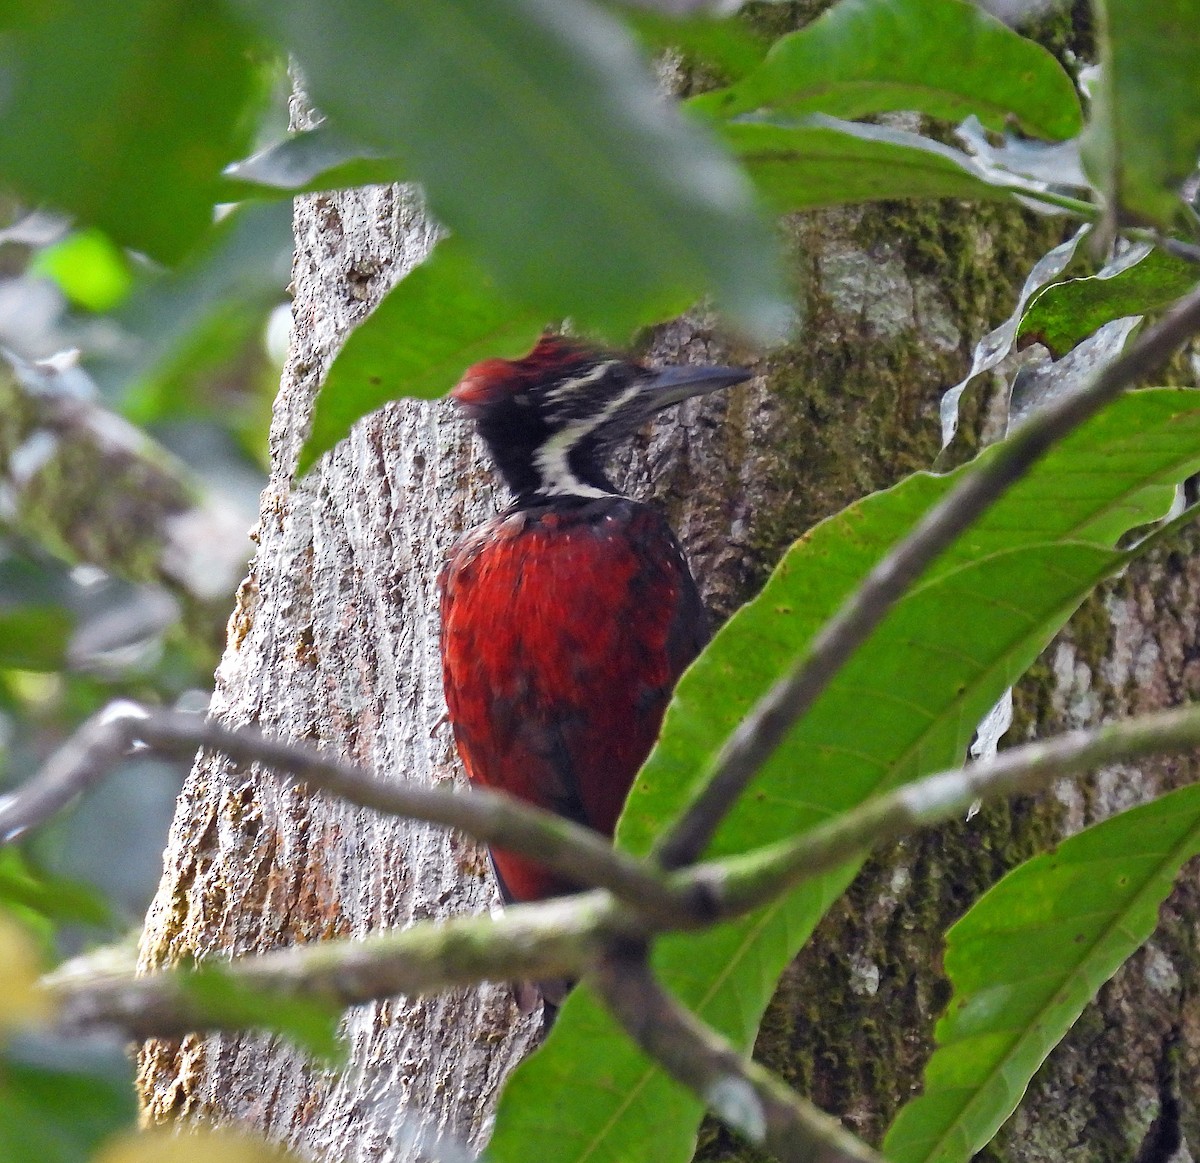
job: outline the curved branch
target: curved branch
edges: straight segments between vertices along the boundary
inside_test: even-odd
[[[459,917],[360,939],[318,942],[225,961],[210,959],[202,964],[203,973],[219,972],[234,988],[282,999],[305,1000],[340,1008],[400,994],[414,995],[486,981],[539,980],[576,976],[594,957],[600,943],[624,932],[610,896],[593,893],[505,911],[502,916]],[[113,1026],[135,1038],[181,1036],[189,1032],[248,1028],[246,1008],[189,985],[197,970],[182,967],[145,974],[136,973],[134,951],[114,956],[110,949],[68,962],[42,981],[64,1028],[73,1032]],[[273,1008],[266,1004],[261,1010],[266,1018]]]
[[[48,817],[104,776],[137,741],[163,752],[188,754],[203,746],[218,749],[239,762],[257,762],[285,772],[288,779],[330,792],[355,805],[463,831],[484,842],[529,856],[582,886],[605,888],[649,919],[671,924],[681,916],[707,917],[707,902],[690,886],[668,887],[665,877],[649,864],[617,850],[599,833],[500,793],[477,788],[468,791],[426,787],[382,780],[360,767],[298,743],[269,738],[250,728],[235,729],[193,713],[147,708],[119,701],[87,721],[29,782],[0,800],[0,844],[10,841]]]
[[[1039,789],[1061,778],[1082,774],[1107,764],[1200,746],[1200,706],[1189,706],[1066,734],[1006,751],[991,761],[931,775],[872,799],[857,808],[798,837],[739,856],[694,866],[675,875],[680,883],[705,884],[717,913],[724,919],[753,911],[804,881],[818,877],[845,862],[918,829],[965,815],[977,800]]]
[[[642,947],[614,948],[602,956],[588,979],[619,1023],[645,1053],[662,1065],[672,1077],[694,1092],[725,1123],[786,1163],[884,1163],[883,1157],[789,1087],[782,1080],[740,1052],[667,993],[653,975]]]
[[[654,853],[664,867],[677,868],[697,860],[742,792],[848,661],[931,562],[1054,445],[1129,386],[1153,372],[1177,348],[1200,329],[1200,287],[1189,294],[1085,388],[1046,405],[1003,442],[924,516],[917,526],[879,562],[833,618],[822,627],[799,663],[756,704],[718,754],[699,794],[661,840]]]
[[[742,856],[705,863],[672,875],[668,891],[708,904],[703,913],[681,909],[671,916],[649,916],[605,893],[593,892],[508,910],[500,917],[473,917],[417,924],[406,930],[358,940],[328,941],[221,963],[235,981],[283,997],[313,998],[344,1005],[405,993],[431,992],[480,981],[572,977],[594,964],[615,939],[633,943],[667,931],[693,929],[754,910],[804,879],[812,878],[884,841],[963,813],[976,798],[1035,788],[1106,763],[1200,745],[1200,705],[1147,716],[1013,749],[989,763],[933,775],[871,801],[840,819],[798,838]],[[103,952],[65,965],[48,979],[47,987],[73,1026],[115,1025],[136,1036],[171,1035],[197,1028],[245,1028],[244,1010],[231,1019],[187,991],[185,969],[137,976],[130,961],[113,966]],[[530,811],[515,801],[508,806],[517,814]]]

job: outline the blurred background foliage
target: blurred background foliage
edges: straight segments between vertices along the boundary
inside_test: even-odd
[[[0,479],[0,792],[26,779],[82,720],[116,697],[198,707],[206,701],[236,583],[253,547],[249,538],[265,473],[267,428],[290,323],[286,294],[292,250],[290,200],[249,207],[222,204],[221,169],[286,130],[287,74],[277,55],[263,51],[214,5],[136,0],[132,3],[0,3],[0,101],[7,127],[0,145]],[[161,870],[161,855],[185,764],[133,758],[68,813],[0,854],[0,990],[8,999],[30,964],[49,965],[96,943],[123,939],[138,929]],[[18,1030],[0,1052],[0,1161],[89,1159],[97,1144],[135,1119],[131,1061],[117,1040],[66,1045],[45,1034]],[[132,506],[128,528],[113,523],[122,498],[102,508],[88,496],[103,485],[170,484],[182,513],[192,506],[213,518],[185,535],[199,539],[185,577],[171,577],[150,562],[164,547],[143,507]],[[205,536],[222,538],[207,586]]]

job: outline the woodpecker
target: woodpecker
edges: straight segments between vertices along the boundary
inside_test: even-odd
[[[676,681],[707,641],[706,618],[693,577],[668,522],[658,509],[621,495],[604,473],[608,453],[656,413],[689,397],[749,379],[743,369],[715,366],[682,366],[657,370],[556,335],[544,335],[530,353],[519,360],[488,359],[469,368],[451,395],[478,430],[513,499],[508,508],[455,544],[440,578],[444,693],[459,755],[472,782],[509,793],[611,837],[631,783],[656,739]],[[539,900],[581,887],[518,855],[493,849],[491,862],[507,902]]]

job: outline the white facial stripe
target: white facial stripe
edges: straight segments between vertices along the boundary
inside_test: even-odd
[[[578,378],[564,381],[547,393],[547,400],[555,402],[575,393],[577,390],[601,379],[619,361],[609,360],[600,363],[584,375]]]
[[[538,492],[545,495],[571,495],[599,498],[612,495],[605,490],[584,484],[575,477],[569,465],[570,451],[578,442],[604,423],[641,391],[640,385],[635,382],[607,403],[603,410],[557,432],[538,449],[535,464],[540,480]],[[594,371],[587,377],[571,382],[572,388],[598,377]],[[598,370],[602,371],[612,363],[603,365]]]

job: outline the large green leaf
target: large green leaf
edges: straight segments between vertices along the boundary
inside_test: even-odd
[[[1169,227],[1181,216],[1180,184],[1196,168],[1200,145],[1200,38],[1200,4],[1195,0],[1163,0],[1149,5],[1136,0],[1097,0],[1102,71],[1086,140],[1085,158],[1097,183],[1114,206],[1146,221]]]
[[[1051,284],[1032,298],[1020,322],[1017,336],[1028,336],[1045,344],[1056,357],[1061,356],[1104,324],[1115,319],[1164,309],[1195,286],[1200,277],[1200,270],[1193,264],[1156,248],[1137,261],[1110,275],[1098,275]]]
[[[1186,391],[1150,391],[1124,398],[1057,448],[936,563],[794,731],[716,836],[713,853],[739,852],[812,826],[884,787],[960,761],[976,722],[1040,651],[1098,579],[1126,559],[1111,549],[1120,532],[1164,514],[1176,482],[1200,466],[1200,399]],[[635,786],[618,831],[619,845],[642,854],[693,792],[707,761],[749,707],[795,659],[817,629],[877,561],[967,469],[944,478],[921,473],[819,525],[792,548],[759,597],[734,616],[679,685],[660,742]],[[495,1160],[680,1160],[688,1158],[700,1105],[633,1050],[584,989],[569,998],[545,1047],[517,1070],[503,1096],[491,1150]],[[684,1001],[742,1046],[748,1046],[780,972],[857,869],[851,864],[751,917],[698,936],[677,936],[659,943],[655,966]]]
[[[348,339],[334,361],[317,398],[312,429],[300,456],[299,471],[304,473],[318,457],[344,437],[357,419],[399,396],[433,399],[446,393],[469,364],[489,356],[514,357],[532,347],[546,320],[497,292],[455,238],[441,241],[429,257],[399,282]]]
[[[1013,682],[1114,559],[1111,552],[1089,545],[1037,546],[988,557],[927,586],[902,604],[793,736],[719,837],[714,852],[743,851],[749,844],[780,839],[860,802],[881,787],[954,762],[968,745],[974,726],[1002,690]],[[589,998],[579,1003],[571,996],[543,1050],[509,1083],[489,1155],[501,1161],[534,1155],[541,1159],[683,1160],[689,1157],[701,1103],[624,1047],[622,1037]],[[747,1048],[778,974],[858,868],[855,863],[749,918],[697,936],[673,937],[659,942],[654,964],[666,983],[702,1018]],[[787,635],[802,604],[817,597],[792,558],[772,580],[734,636],[719,637],[708,660],[739,680],[725,686],[724,720],[769,685],[796,648]],[[648,823],[645,807],[662,788],[649,773],[632,803],[638,824]],[[534,1095],[554,1093],[563,1111],[562,1095],[577,1095],[559,1123]],[[956,609],[971,640],[945,639],[945,609]],[[690,721],[714,712],[714,701],[692,689],[680,694],[698,696],[687,712]],[[584,1045],[591,1060],[586,1074],[578,1068]],[[684,768],[669,773],[677,792]],[[637,1154],[637,1144],[653,1144],[653,1153]],[[568,1121],[575,1141],[562,1145]],[[665,757],[652,774],[667,770]]]
[[[253,126],[249,113],[264,93],[262,71],[251,57],[251,42],[215,0],[59,0],[52,4],[23,6],[19,18],[0,12],[0,114],[9,130],[0,135],[0,179],[33,200],[48,202],[106,230],[113,238],[168,263],[177,260],[209,226],[222,167],[245,152]]]
[[[761,66],[734,86],[695,98],[692,104],[714,115],[727,117],[768,107],[794,114],[816,112],[851,118],[895,110],[910,110],[957,121],[974,113],[988,127],[1001,131],[1014,116],[1029,134],[1063,140],[1079,133],[1083,120],[1072,80],[1049,52],[964,0],[842,0],[808,26],[778,41]]]
[[[780,212],[855,202],[886,199],[947,197],[1009,200],[1017,192],[1037,193],[1017,178],[1003,184],[988,180],[967,154],[920,135],[886,127],[865,125],[814,115],[795,125],[761,121],[734,121],[721,125],[719,130],[748,169],[765,198]]]
[[[581,0],[345,0],[334,8],[319,0],[233,0],[237,7],[297,56],[311,97],[347,133],[398,158],[422,184],[434,214],[455,232],[506,289],[548,317],[568,316],[620,339],[636,325],[671,316],[707,292],[747,334],[775,338],[790,320],[774,236],[757,211],[749,182],[702,128],[663,100],[629,33],[612,16]]]
[[[945,968],[956,992],[936,1032],[939,1047],[926,1067],[924,1093],[902,1108],[883,1145],[894,1163],[964,1163],[989,1140],[1015,1108],[1034,1073],[1102,985],[1154,930],[1158,911],[1183,863],[1200,852],[1200,786],[1192,785],[1088,829],[1014,870],[994,887],[948,932]]]

